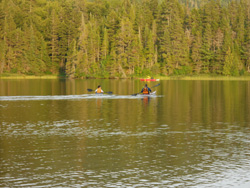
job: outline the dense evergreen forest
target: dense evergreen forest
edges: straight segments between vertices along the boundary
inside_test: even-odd
[[[7,73],[15,73],[35,75],[48,74],[62,74],[71,77],[100,77],[105,78],[120,77],[124,78],[129,77],[151,75],[190,75],[207,74],[236,76],[249,74],[250,70],[250,0],[244,0],[158,0],[45,0],[0,0],[0,74]]]

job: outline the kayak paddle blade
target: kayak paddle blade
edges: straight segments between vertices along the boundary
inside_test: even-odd
[[[151,87],[151,88],[156,87],[160,85],[160,83],[156,85]]]

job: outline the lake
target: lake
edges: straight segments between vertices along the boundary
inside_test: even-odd
[[[0,80],[0,187],[200,187],[238,187],[250,188],[250,81],[192,81],[170,80],[148,83],[152,90],[157,92],[157,96],[131,96],[131,94],[138,93],[145,83],[138,80],[101,80],[96,79],[82,80],[51,79],[15,80]],[[86,89],[95,89],[100,84],[105,92],[112,91],[113,95],[96,95]],[[159,83],[160,86],[152,87]]]

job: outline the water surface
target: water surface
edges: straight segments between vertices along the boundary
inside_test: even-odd
[[[0,187],[128,187],[250,187],[250,83],[246,81],[161,81],[159,86],[152,89],[157,91],[157,96],[150,97],[130,96],[140,91],[144,83],[137,80],[0,80]],[[105,91],[112,91],[114,95],[97,96],[87,91],[88,88],[95,89],[100,83]],[[153,86],[159,83],[152,82],[147,85]]]

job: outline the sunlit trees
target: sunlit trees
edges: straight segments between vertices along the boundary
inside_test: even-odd
[[[205,0],[160,0],[94,0],[90,1],[84,0],[55,0],[51,1],[45,0],[28,1],[12,0],[1,0],[0,5],[0,73],[45,74],[62,74],[72,78],[79,77],[127,77],[156,75],[205,74],[238,75],[247,74],[250,70],[250,3],[246,0]]]

